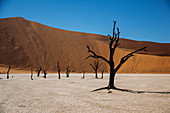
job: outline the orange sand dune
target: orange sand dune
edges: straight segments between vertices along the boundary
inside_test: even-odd
[[[100,35],[85,33],[69,31],[59,29],[50,27],[18,17],[14,18],[0,19],[0,43],[1,41],[0,48],[0,63],[2,67],[9,65],[12,65],[13,68],[28,69],[32,67],[36,68],[38,66],[48,69],[48,72],[57,72],[57,61],[59,61],[62,69],[62,72],[65,71],[65,67],[69,65],[74,72],[83,72],[81,71],[89,72],[93,72],[89,64],[95,60],[93,59],[83,60],[89,55],[86,46],[89,45],[96,53],[104,56],[108,59],[108,44],[109,42],[108,37]],[[114,58],[117,64],[121,58],[123,56],[127,53],[135,49],[142,48],[140,47],[147,46],[148,48],[148,54],[137,54],[123,65],[119,71],[121,73],[170,73],[170,44],[168,43],[161,44],[152,42],[138,41],[129,40],[121,38],[120,41],[121,44],[119,48],[117,48]],[[105,67],[108,73],[109,68],[105,62],[99,71],[100,71]]]

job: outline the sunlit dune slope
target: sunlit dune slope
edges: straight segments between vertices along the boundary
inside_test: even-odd
[[[15,17],[17,18],[12,18],[0,19],[0,62],[1,66],[12,65],[13,68],[30,69],[31,67],[35,68],[39,66],[43,68],[47,68],[48,72],[57,72],[57,61],[59,61],[62,71],[62,72],[66,70],[65,68],[69,65],[74,72],[83,72],[81,71],[89,72],[93,72],[93,71],[89,64],[93,63],[94,59],[90,59],[84,60],[89,54],[86,46],[89,45],[91,49],[95,51],[97,54],[102,55],[106,58],[108,58],[109,51],[108,46],[109,40],[107,36],[93,34],[76,32],[63,30],[46,26],[32,21],[29,21],[23,18]],[[142,41],[135,41],[121,38],[120,41],[121,45],[117,49],[115,54],[114,59],[117,65],[122,56],[126,55],[129,52],[142,47],[146,45],[149,52],[147,54],[141,53],[143,54],[137,54],[131,58],[120,68],[119,72],[122,73],[170,73],[170,44],[166,43],[162,44],[158,43]],[[100,71],[105,67],[108,73],[109,69],[107,64],[103,62],[103,64],[99,70]]]

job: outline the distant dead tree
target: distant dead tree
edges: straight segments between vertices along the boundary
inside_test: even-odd
[[[85,72],[83,70],[83,75],[82,79],[86,78],[85,77]]]
[[[33,80],[33,68],[31,68],[31,80]]]
[[[102,64],[99,64],[99,61],[97,59],[96,62],[95,60],[93,64],[90,64],[93,69],[95,73],[95,78],[97,78],[98,80],[97,72],[99,68]]]
[[[10,64],[7,72],[7,79],[9,79],[9,72],[11,68]]]
[[[44,75],[44,76],[42,77],[46,79],[47,71],[47,69],[44,69],[43,71]]]
[[[107,87],[101,88],[94,90],[95,91],[103,89],[119,89],[115,87],[114,80],[116,72],[119,70],[122,65],[123,64],[131,57],[135,55],[133,54],[143,50],[145,51],[146,51],[145,49],[147,48],[145,47],[144,47],[140,49],[134,51],[128,54],[121,58],[121,59],[118,65],[116,67],[114,62],[113,60],[113,56],[117,47],[120,45],[119,41],[119,37],[120,31],[119,33],[119,28],[117,28],[117,34],[115,33],[115,29],[116,21],[112,21],[114,22],[113,32],[113,36],[112,38],[109,34],[108,36],[110,40],[110,42],[109,46],[110,52],[109,60],[103,57],[104,56],[97,55],[94,51],[93,52],[87,44],[87,46],[88,52],[92,54],[90,55],[85,59],[87,59],[91,57],[97,59],[99,58],[100,59],[104,60],[110,67],[110,74],[109,83]]]
[[[101,75],[101,79],[103,79],[103,74],[105,70],[105,68],[103,68]]]
[[[69,72],[70,74],[71,70],[69,66],[67,66],[66,69],[66,77],[69,77]]]
[[[38,69],[38,66],[36,70],[35,71],[37,72],[37,76],[38,78],[42,69],[40,66]]]
[[[60,74],[61,69],[59,64],[59,60],[57,63],[57,67],[59,78],[60,79],[61,79]]]

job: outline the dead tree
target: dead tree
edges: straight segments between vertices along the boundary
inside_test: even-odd
[[[86,78],[85,77],[85,72],[83,72],[83,76],[82,79]]]
[[[96,62],[95,60],[93,64],[90,64],[93,69],[95,73],[95,78],[97,78],[98,80],[97,72],[99,68],[102,64],[99,64],[99,61],[97,59]]]
[[[33,80],[33,69],[31,67],[31,80]]]
[[[69,72],[70,74],[71,70],[68,65],[66,68],[66,77],[69,77]]]
[[[46,79],[47,71],[47,69],[44,69],[43,71],[44,75],[44,76],[42,77]]]
[[[57,63],[57,67],[59,78],[60,79],[61,78],[60,75],[61,67],[60,69],[59,60]]]
[[[119,34],[120,36],[119,28],[117,28],[117,34],[115,33],[115,29],[116,21],[114,21],[113,33],[113,37],[112,38],[109,34],[108,36],[110,40],[109,47],[110,52],[109,59],[104,58],[104,57],[97,54],[93,51],[92,51],[88,45],[87,46],[88,52],[92,54],[90,55],[85,59],[87,59],[91,57],[97,59],[101,59],[105,61],[110,67],[110,74],[109,83],[107,87],[101,88],[99,89],[118,89],[115,86],[114,81],[115,75],[118,70],[119,70],[122,65],[123,64],[131,57],[135,55],[133,54],[143,50],[146,51],[146,47],[141,48],[130,53],[121,58],[121,59],[118,65],[116,67],[114,62],[113,60],[113,56],[117,47],[120,45],[119,40]],[[96,91],[95,89],[94,91]]]
[[[38,78],[42,69],[41,67],[38,68],[37,66],[37,70],[34,70],[37,72],[37,76]]]
[[[11,68],[10,64],[7,72],[7,79],[9,79],[9,72]]]
[[[103,74],[105,70],[105,67],[102,71],[101,75],[101,79],[103,79]]]

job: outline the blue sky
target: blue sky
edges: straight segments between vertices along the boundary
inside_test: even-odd
[[[164,43],[170,43],[170,4],[169,0],[0,0],[0,18],[13,17],[23,17],[29,20],[35,21],[46,25],[62,29],[91,33],[97,34],[108,35],[108,34],[112,35],[113,19],[117,21],[117,27],[119,27],[121,32],[120,37],[125,38],[142,41],[150,41]]]

